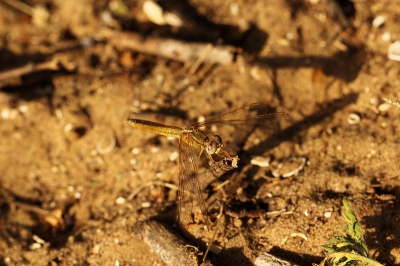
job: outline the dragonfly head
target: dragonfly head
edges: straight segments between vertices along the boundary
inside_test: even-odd
[[[206,148],[206,152],[209,154],[217,154],[222,150],[224,146],[222,142],[222,138],[220,136],[216,135],[215,135],[213,139],[210,141],[208,141],[208,144]]]

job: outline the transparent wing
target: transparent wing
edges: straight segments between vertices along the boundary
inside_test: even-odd
[[[290,116],[286,113],[268,113],[268,105],[257,103],[251,105],[245,106],[235,110],[209,118],[202,122],[191,125],[190,128],[202,130],[210,136],[215,135],[222,137],[223,142],[227,151],[232,152],[238,152],[247,139],[249,133],[252,132],[255,126],[260,126],[262,133],[266,136],[271,135],[280,128],[279,123],[280,119],[286,119]]]
[[[191,134],[181,134],[179,145],[179,177],[178,200],[178,218],[180,223],[184,228],[188,224],[193,223],[192,212],[194,206],[193,201],[194,199],[206,221],[206,225],[208,226],[208,220],[206,207],[202,192],[202,185],[198,177],[198,166],[197,168],[198,155],[195,148],[191,144],[193,141]]]
[[[290,116],[286,113],[281,112],[275,113],[268,113],[268,106],[259,103],[255,103],[247,106],[244,106],[235,110],[219,115],[210,118],[198,123],[191,125],[191,127],[199,128],[214,125],[260,125],[265,124],[269,121],[278,119],[284,119]]]

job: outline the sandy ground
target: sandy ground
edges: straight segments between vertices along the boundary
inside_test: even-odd
[[[165,265],[156,246],[164,241],[157,238],[165,230],[187,247],[187,253],[199,260],[216,231],[213,249],[207,257],[212,265],[252,265],[259,255],[266,252],[301,265],[319,263],[324,257],[322,245],[339,232],[344,221],[341,215],[343,197],[347,198],[359,217],[372,258],[386,265],[400,265],[399,156],[398,120],[400,109],[384,103],[383,97],[400,100],[399,84],[400,63],[387,58],[388,46],[400,38],[399,16],[400,6],[393,0],[336,1],[330,0],[262,1],[223,1],[159,1],[165,15],[169,14],[182,25],[156,25],[143,10],[144,1],[34,0],[24,2],[29,8],[15,7],[16,0],[0,1],[0,265]],[[240,156],[239,167],[215,180],[203,191],[211,226],[207,231],[200,217],[185,230],[180,229],[177,218],[178,141],[138,130],[123,124],[128,117],[138,117],[161,123],[183,126],[255,102],[262,102],[272,112],[286,112],[290,119],[273,119],[261,128],[249,128],[244,138],[232,133],[220,136],[225,140],[234,137],[226,151]],[[194,58],[184,63],[173,52],[168,59],[159,53],[167,44],[154,42],[156,37],[178,40],[183,54],[195,42],[219,45],[232,56],[226,64],[203,62],[197,69]],[[158,49],[155,53],[131,49],[123,42],[132,43],[126,36],[106,35],[107,32],[138,33],[151,39]],[[299,173],[285,178],[272,176],[278,169],[283,175],[306,160]],[[270,166],[260,167],[249,162],[256,155],[270,160]],[[383,23],[372,26],[377,17],[382,15]],[[24,72],[6,72],[24,67]],[[142,226],[157,225],[146,231]]]

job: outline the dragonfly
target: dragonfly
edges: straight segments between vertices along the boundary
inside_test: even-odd
[[[269,122],[283,118],[288,118],[288,114],[283,112],[273,113],[267,113],[267,106],[259,103],[255,103],[234,110],[185,127],[183,128],[154,122],[145,120],[133,119],[127,119],[125,123],[140,130],[179,139],[179,178],[177,202],[178,202],[178,220],[181,226],[185,228],[195,220],[192,215],[193,199],[196,202],[206,223],[207,228],[209,228],[209,224],[207,211],[203,195],[203,190],[212,180],[217,178],[228,171],[238,167],[238,163],[239,159],[237,155],[231,155],[224,149],[225,147],[222,137],[212,131],[216,128],[223,133],[222,128],[227,127],[234,128],[235,132],[240,129],[251,128],[258,125],[268,126]],[[198,172],[198,159],[203,162],[207,169],[201,176]]]

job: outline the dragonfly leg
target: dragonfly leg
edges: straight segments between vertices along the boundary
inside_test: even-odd
[[[214,159],[212,158],[211,154],[205,153],[210,161],[213,163],[215,163]]]
[[[217,154],[216,155],[222,158],[232,157],[229,153],[224,150],[222,150]]]
[[[199,158],[200,158],[204,150],[204,148],[202,146],[200,149]]]

